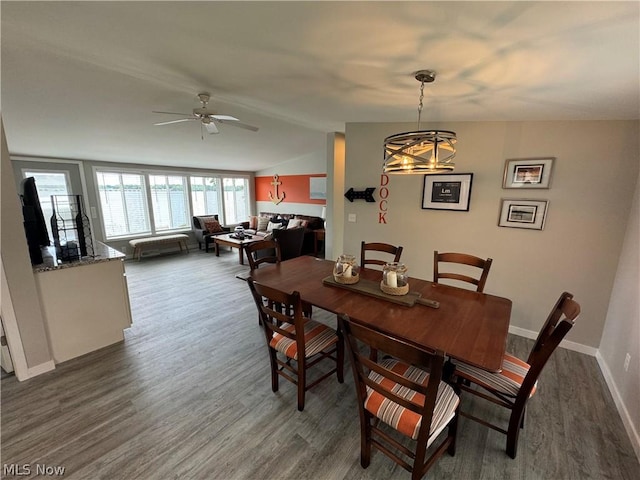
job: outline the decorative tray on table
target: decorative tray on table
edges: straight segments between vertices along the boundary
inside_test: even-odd
[[[387,294],[381,291],[379,282],[369,280],[360,278],[360,282],[353,284],[344,284],[335,281],[332,275],[323,279],[323,284],[341,288],[358,292],[363,294],[382,299],[395,303],[407,306],[414,306],[416,303],[434,308],[439,308],[439,302],[432,300],[421,298],[421,294],[417,292],[410,292],[405,295],[400,296]]]

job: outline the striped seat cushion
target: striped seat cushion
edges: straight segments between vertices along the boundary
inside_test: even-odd
[[[512,397],[516,397],[524,380],[530,368],[529,364],[514,356],[507,353],[503,359],[501,373],[494,373],[462,363],[456,363],[455,375],[468,380],[489,390],[493,390]],[[534,394],[537,386],[537,382],[533,386],[530,396]]]
[[[338,339],[336,332],[327,326],[306,318],[304,326],[305,357],[308,358],[318,353],[333,344],[337,343]],[[276,350],[295,360],[299,359],[296,341],[277,333],[276,332],[270,342],[270,346]],[[281,329],[294,333],[295,326],[288,323],[283,323]]]
[[[365,402],[365,409],[375,416],[395,429],[415,440],[417,439],[422,420],[422,416],[394,402],[383,395],[368,387]],[[448,384],[440,381],[431,425],[428,443],[429,446],[453,418],[460,399]],[[371,370],[369,378],[391,392],[417,405],[423,405],[425,400],[424,395],[401,385]],[[386,359],[379,363],[386,368],[415,382],[427,386],[429,376],[427,372],[394,359]]]

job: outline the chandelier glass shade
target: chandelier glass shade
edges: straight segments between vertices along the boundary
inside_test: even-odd
[[[422,70],[415,73],[416,79],[421,82],[420,99],[418,110],[418,127],[416,131],[400,133],[384,138],[384,159],[383,172],[390,174],[427,174],[446,173],[454,170],[455,165],[452,161],[456,154],[455,145],[457,141],[455,132],[444,130],[420,130],[420,121],[421,117],[424,83],[434,81],[436,73],[426,70]]]

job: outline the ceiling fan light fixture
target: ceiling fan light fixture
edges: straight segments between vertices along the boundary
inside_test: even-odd
[[[215,123],[228,125],[244,129],[255,132],[260,128],[240,122],[238,118],[230,115],[218,114],[213,110],[206,107],[211,98],[209,93],[204,92],[197,95],[202,106],[193,109],[191,114],[159,111],[152,111],[155,113],[185,116],[187,118],[155,123],[153,124],[157,126],[186,122],[196,120],[200,122],[201,134],[201,138],[204,139],[204,128],[210,134],[218,134],[219,131]]]
[[[383,172],[387,174],[427,174],[446,173],[454,170],[455,165],[452,161],[456,154],[455,145],[457,141],[456,132],[444,130],[420,130],[421,113],[423,106],[423,95],[424,84],[433,82],[435,78],[435,72],[427,70],[421,70],[415,73],[415,79],[421,82],[418,112],[418,121],[417,130],[388,136],[384,141],[384,157]]]

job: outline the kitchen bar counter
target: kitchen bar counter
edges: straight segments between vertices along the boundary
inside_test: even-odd
[[[58,262],[56,258],[55,247],[46,247],[46,249],[49,253],[49,257],[53,259],[48,263],[44,263],[33,267],[34,273],[75,267],[116,260],[121,260],[125,258],[125,254],[118,251],[100,242],[95,242],[94,251],[94,256],[81,257],[79,260],[64,262]]]
[[[124,340],[124,329],[130,327],[132,322],[124,264],[125,255],[103,244],[98,243],[94,249],[96,257],[84,257],[80,260],[67,262],[52,266],[42,265],[34,267],[34,275],[45,322],[49,342],[55,364],[71,359]]]

